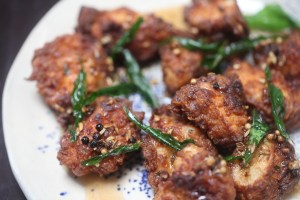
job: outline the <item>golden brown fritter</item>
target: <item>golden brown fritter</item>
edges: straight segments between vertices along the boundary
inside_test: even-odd
[[[179,88],[188,83],[189,83],[192,78],[196,78],[202,75],[207,74],[207,70],[201,66],[202,56],[199,52],[192,52],[181,46],[177,42],[173,42],[170,44],[165,45],[160,49],[161,67],[162,65],[163,76],[164,82],[170,94],[174,94]]]
[[[236,39],[247,37],[248,33],[248,29],[245,21],[241,13],[235,0],[193,0],[193,5],[186,7],[184,14],[186,22],[188,23],[188,25],[197,31],[198,35],[218,38],[221,39],[226,38],[235,40]]]
[[[261,65],[267,64],[273,69],[280,71],[287,79],[300,79],[300,69],[299,65],[300,55],[300,31],[294,31],[289,35],[287,39],[281,39],[277,40],[277,42],[265,44],[258,46],[254,54],[255,59],[258,64]]]
[[[259,200],[263,199],[268,200],[282,199],[283,194],[290,192],[299,181],[300,176],[299,163],[295,157],[295,151],[292,145],[288,141],[279,142],[273,139],[264,139],[256,150],[249,164],[249,166],[245,167],[241,160],[229,163],[237,192],[237,199],[246,200]],[[274,138],[275,134],[270,134],[268,138]],[[239,151],[235,150],[235,155],[239,155]]]
[[[124,32],[129,29],[132,24],[142,15],[136,12],[124,7],[109,11],[98,11],[91,8],[83,7],[80,13],[79,20],[79,24],[77,28],[77,31],[91,36],[100,40],[109,48],[111,48]],[[148,14],[150,15],[143,16],[144,22],[141,26],[135,37],[127,46],[132,53],[138,61],[147,61],[151,59],[157,55],[159,46],[162,41],[174,35],[191,36],[184,32],[177,30],[171,25],[165,22],[161,19],[152,14]]]
[[[96,173],[101,176],[110,174],[118,170],[120,166],[124,163],[127,155],[123,154],[103,159],[97,166],[86,167],[81,165],[81,162],[97,155],[104,153],[117,147],[137,142],[141,136],[139,136],[140,130],[131,122],[130,122],[123,110],[123,105],[131,109],[132,103],[126,99],[101,97],[96,100],[93,113],[81,122],[78,127],[77,141],[73,143],[70,142],[70,135],[69,130],[64,134],[60,142],[61,148],[58,153],[57,157],[61,164],[67,167],[77,176],[82,176],[91,173]],[[138,112],[140,113],[134,112],[140,121],[143,119],[144,113]],[[103,130],[95,127],[99,124],[103,125]],[[86,140],[86,136],[89,142],[86,145],[83,140]]]
[[[82,67],[86,73],[87,89],[88,92],[94,91],[102,87],[107,86],[107,82],[106,79],[109,73],[109,70],[113,70],[113,67],[107,58],[101,46],[90,39],[79,34],[74,34],[72,35],[66,35],[58,37],[54,41],[47,43],[40,49],[36,50],[32,61],[33,71],[30,80],[37,80],[37,86],[40,93],[43,97],[48,105],[59,115],[59,121],[64,125],[69,123],[72,110],[71,107],[71,100],[70,95],[73,89],[73,85]]]
[[[273,120],[271,109],[271,104],[267,87],[264,70],[260,68],[252,66],[246,61],[235,61],[232,66],[227,69],[225,73],[227,75],[237,75],[242,83],[244,92],[247,102],[253,106],[262,113],[268,122],[272,122]],[[300,124],[299,120],[300,118],[300,90],[299,86],[296,82],[293,84],[287,82],[282,74],[278,71],[272,70],[272,80],[271,82],[283,92],[284,98],[285,113],[284,120],[287,127],[290,130],[297,128]]]
[[[186,116],[188,120],[192,121],[203,130],[207,132],[208,137],[212,140],[214,144],[222,148],[231,146],[235,146],[235,144],[243,139],[244,131],[244,127],[248,120],[247,109],[244,99],[243,89],[241,84],[237,77],[237,76],[226,77],[221,75],[216,75],[211,73],[206,77],[201,77],[198,79],[192,79],[190,84],[184,86],[176,92],[176,94],[172,101],[173,109],[175,112],[180,113]]]
[[[226,163],[217,153],[209,139],[195,126],[179,115],[171,112],[169,106],[163,106],[154,111],[149,123],[153,128],[160,129],[162,132],[170,134],[178,140],[182,141],[186,139],[193,139],[196,144],[190,144],[185,147],[181,151],[177,151],[159,142],[155,139],[148,135],[143,139],[142,148],[145,160],[145,165],[149,172],[148,181],[155,191],[155,195],[154,199],[166,200],[197,199],[205,197],[208,199],[235,199],[235,193],[232,178],[227,171]]]

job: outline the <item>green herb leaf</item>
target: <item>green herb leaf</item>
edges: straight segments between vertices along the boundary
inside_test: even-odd
[[[261,115],[256,112],[258,111],[254,110],[252,114],[252,126],[250,130],[249,137],[249,144],[254,144],[257,146],[267,133],[268,130],[270,129],[267,124],[264,123]]]
[[[101,154],[92,158],[89,159],[82,162],[81,161],[81,165],[86,166],[92,166],[97,164],[103,160],[104,159],[109,157],[116,156],[118,155],[127,153],[139,150],[141,145],[140,143],[136,143],[128,145],[120,146],[104,154]]]
[[[225,161],[230,162],[235,160],[239,160],[245,158],[242,156],[225,156],[224,159]]]
[[[192,51],[197,51],[212,52],[217,51],[220,45],[220,43],[219,42],[213,43],[208,43],[206,44],[202,42],[204,41],[198,40],[194,40],[189,38],[175,37],[174,39],[181,45],[185,48]]]
[[[98,97],[104,95],[111,96],[128,95],[137,92],[137,86],[132,83],[121,83],[117,85],[104,88],[102,88],[90,94],[86,99],[84,105],[87,105],[91,103]]]
[[[217,68],[224,59],[230,56],[246,52],[252,49],[257,46],[260,42],[265,40],[268,39],[272,39],[275,37],[273,36],[269,37],[261,36],[256,38],[250,39],[246,39],[235,42],[225,46],[221,46],[217,51],[216,54],[206,56],[203,60],[202,63],[203,66],[210,70],[213,70]]]
[[[281,90],[271,83],[271,73],[269,68],[267,67],[265,70],[265,72],[268,88],[270,98],[272,109],[272,113],[274,120],[276,128],[278,129],[282,136],[286,138],[287,139],[289,139],[289,136],[285,126],[283,118],[284,118],[284,111],[285,113],[284,104],[284,98],[283,94]]]
[[[239,159],[244,159],[246,166],[248,165],[252,157],[253,152],[251,152],[251,150],[252,148],[249,147],[254,147],[254,148],[258,146],[261,141],[265,136],[267,133],[267,132],[269,129],[268,125],[264,123],[261,115],[256,112],[258,111],[254,110],[253,109],[252,118],[252,125],[249,134],[249,141],[245,152],[244,155],[240,156],[228,156],[224,158],[227,161],[231,161]]]
[[[77,138],[77,135],[75,134],[77,134],[75,130],[73,129],[72,125],[69,125],[68,128],[70,136],[70,141],[71,143],[76,142]]]
[[[267,133],[268,130],[270,129],[267,124],[264,123],[261,115],[256,112],[258,111],[254,110],[253,109],[252,116],[252,125],[249,134],[249,139],[248,146],[244,154],[244,160],[246,165],[248,165],[252,157],[252,153],[250,149],[250,146],[254,146],[254,148],[256,148]]]
[[[125,60],[125,64],[127,68],[127,74],[130,80],[133,84],[135,84],[138,89],[138,92],[143,96],[145,100],[152,108],[160,106],[159,105],[156,96],[152,93],[151,88],[144,76],[143,76],[139,65],[135,59],[130,52],[126,48],[125,50],[124,48],[123,53]]]
[[[71,96],[71,100],[73,111],[73,115],[75,119],[75,126],[77,127],[79,122],[83,119],[84,115],[82,111],[82,107],[84,106],[84,102],[86,97],[86,74],[82,68],[75,82],[74,83],[74,88]]]
[[[273,32],[280,31],[281,31],[288,28],[300,28],[300,23],[294,20],[286,13],[283,10],[278,4],[268,4],[260,11],[256,14],[251,16],[245,16],[245,18],[250,28]]]
[[[189,143],[194,143],[194,141],[190,139],[185,140],[182,142],[177,141],[176,139],[169,134],[166,134],[157,129],[155,129],[151,127],[144,124],[137,119],[128,109],[129,108],[124,107],[124,110],[130,120],[140,128],[162,143],[163,143],[174,149],[178,151],[182,149]]]
[[[133,24],[129,29],[129,30],[125,32],[122,36],[116,43],[112,48],[110,54],[113,59],[115,59],[116,55],[122,52],[124,46],[130,42],[135,36],[138,30],[143,22],[143,18],[141,17],[139,17]]]

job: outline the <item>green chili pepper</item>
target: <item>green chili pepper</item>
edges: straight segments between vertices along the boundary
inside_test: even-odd
[[[73,128],[71,124],[69,127],[68,125],[68,128],[70,136],[70,141],[71,143],[76,142],[77,138],[76,132]]]
[[[110,54],[113,59],[115,59],[116,55],[122,52],[124,46],[129,43],[129,42],[133,40],[133,39],[140,27],[143,22],[143,18],[141,17],[139,17],[129,29],[129,30],[125,32],[112,48]]]
[[[283,118],[284,118],[284,111],[285,113],[284,104],[284,98],[283,94],[281,90],[271,83],[271,73],[269,68],[267,67],[265,70],[266,77],[268,88],[270,98],[272,109],[272,114],[274,119],[275,125],[281,134],[281,135],[287,139],[289,139],[289,136],[285,126]]]
[[[260,11],[256,14],[251,16],[245,16],[245,18],[250,28],[273,32],[280,31],[281,31],[288,28],[300,28],[300,23],[294,20],[286,13],[283,10],[278,4],[268,4]]]
[[[225,46],[221,46],[217,51],[216,54],[206,56],[203,60],[202,63],[203,66],[210,70],[213,70],[218,67],[223,60],[229,56],[241,53],[246,52],[252,49],[257,46],[260,42],[267,39],[274,38],[274,36],[269,37],[261,36],[256,38],[250,39],[246,39],[235,42]]]
[[[120,146],[106,153],[98,155],[82,162],[81,161],[81,165],[86,166],[92,166],[97,164],[103,160],[104,159],[109,157],[116,156],[118,155],[127,153],[139,150],[141,145],[140,143],[136,143],[134,144],[127,145],[123,146]]]
[[[83,107],[86,95],[86,74],[82,68],[75,82],[74,83],[74,88],[71,96],[71,100],[73,111],[73,115],[75,119],[75,126],[77,127],[79,122],[83,119],[84,115],[82,111],[82,107]]]
[[[149,85],[144,76],[143,76],[139,65],[135,59],[130,52],[126,48],[125,50],[124,48],[123,53],[125,60],[125,64],[127,68],[127,74],[130,80],[133,84],[135,84],[138,89],[138,91],[144,98],[147,103],[152,107],[158,107],[159,105],[157,99],[153,93],[152,93],[150,85]]]
[[[248,165],[252,157],[253,153],[252,151],[251,153],[250,146],[254,145],[254,149],[258,146],[261,141],[265,136],[269,130],[269,129],[268,125],[264,123],[261,115],[256,112],[258,111],[254,110],[252,114],[252,125],[249,134],[249,141],[245,152],[244,155],[240,156],[228,156],[224,158],[227,161],[231,161],[239,159],[244,159],[246,166]]]
[[[130,120],[140,128],[162,143],[163,143],[174,149],[178,151],[182,149],[189,143],[194,143],[194,141],[190,139],[185,140],[182,142],[177,141],[176,139],[169,134],[166,134],[157,129],[155,129],[151,127],[144,124],[137,119],[128,109],[129,108],[124,107],[124,110]]]
[[[200,51],[209,52],[213,52],[217,51],[221,44],[221,43],[218,42],[214,43],[209,43],[205,44],[202,40],[194,40],[189,38],[175,37],[174,39],[182,46],[187,49],[193,51]]]

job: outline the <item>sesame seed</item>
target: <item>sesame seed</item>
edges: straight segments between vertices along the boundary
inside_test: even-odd
[[[84,130],[83,129],[83,123],[81,121],[78,125],[79,132],[80,131]]]
[[[174,50],[172,51],[174,55],[179,55],[181,52],[182,51],[178,48],[174,48],[176,49],[172,49]]]
[[[104,127],[99,133],[102,135],[106,130]]]
[[[288,164],[290,165],[288,166],[290,170],[292,170],[299,169],[300,167],[299,161],[294,161]]]
[[[233,65],[233,69],[238,70],[240,68],[240,64],[237,63]]]
[[[279,130],[276,130],[275,133],[276,135],[280,135],[280,134]]]
[[[267,81],[263,78],[259,78],[259,82],[263,84],[267,83],[265,82]]]
[[[277,139],[278,142],[284,142],[285,140],[282,136],[278,136]]]
[[[104,154],[108,152],[106,148],[102,148],[101,150],[101,154]]]
[[[109,35],[107,35],[101,38],[101,43],[103,44],[107,44],[111,42],[112,41],[112,37]]]
[[[277,60],[277,58],[274,53],[275,52],[270,51],[268,55],[267,62],[270,64],[276,64]]]
[[[268,140],[273,140],[274,138],[274,134],[268,134],[267,137]]]
[[[191,79],[190,83],[193,84],[194,84],[198,81],[195,79]]]
[[[247,130],[251,129],[252,125],[250,123],[246,123],[245,127]]]
[[[156,115],[154,115],[154,121],[156,122],[160,121],[160,117]]]
[[[206,164],[209,166],[213,166],[216,162],[215,158],[211,156],[209,156],[206,160]]]

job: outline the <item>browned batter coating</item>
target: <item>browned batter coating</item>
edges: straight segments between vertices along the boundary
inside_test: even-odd
[[[299,181],[300,176],[299,163],[295,157],[295,151],[292,145],[288,141],[278,142],[277,140],[265,138],[255,151],[253,156],[249,164],[249,166],[245,167],[242,161],[237,160],[229,164],[232,174],[237,192],[237,199],[244,200],[271,200],[282,199],[284,193],[290,192]],[[241,150],[236,149],[235,155],[239,155]],[[269,138],[274,138],[275,134],[270,134]]]
[[[280,71],[287,79],[300,79],[300,68],[299,64],[300,56],[300,31],[293,31],[288,37],[287,39],[277,39],[277,42],[264,44],[257,47],[256,51],[255,51],[254,55],[256,62],[260,65],[269,65],[273,69]]]
[[[184,85],[190,82],[190,79],[200,77],[198,76],[207,74],[207,70],[201,65],[202,58],[202,54],[198,52],[192,52],[181,46],[177,42],[173,42],[170,44],[164,45],[160,50],[161,63],[163,74],[163,79],[167,89],[171,94],[173,94]]]
[[[247,107],[245,103],[242,85],[236,76],[227,77],[211,73],[206,77],[201,77],[198,79],[192,79],[190,84],[184,86],[176,92],[176,94],[172,101],[173,109],[176,113],[181,113],[203,130],[207,132],[208,137],[213,141],[213,143],[222,148],[232,146],[243,139],[244,131],[244,127],[248,120],[247,111]]]
[[[218,38],[221,39],[226,38],[235,40],[236,39],[247,37],[248,33],[249,32],[245,21],[241,13],[235,0],[193,0],[193,5],[186,7],[184,14],[185,19],[189,26],[193,28],[193,32],[199,33],[198,35]]]
[[[252,66],[248,62],[244,61],[234,61],[232,66],[227,69],[225,73],[227,75],[237,75],[242,83],[244,92],[247,102],[253,106],[263,114],[267,121],[272,122],[273,118],[271,110],[271,104],[268,90],[267,85],[265,78],[265,72],[260,68]],[[300,117],[300,86],[297,82],[289,83],[279,71],[272,70],[272,83],[283,92],[284,97],[284,101],[285,113],[284,120],[287,128],[291,130],[299,127],[300,123],[299,121]]]
[[[107,86],[107,80],[106,80],[110,70],[113,70],[113,67],[107,58],[105,53],[99,44],[86,37],[79,34],[75,34],[71,35],[66,35],[58,37],[54,41],[47,43],[41,48],[35,51],[32,61],[33,71],[30,80],[37,80],[37,86],[40,93],[46,102],[59,116],[59,120],[63,126],[70,122],[70,115],[72,111],[71,106],[71,100],[70,95],[73,89],[73,85],[82,67],[86,73],[87,89],[88,92],[94,91],[102,87]]]
[[[128,30],[133,23],[142,15],[134,11],[124,7],[119,8],[114,10],[106,11],[98,11],[92,8],[82,7],[79,18],[79,23],[77,28],[77,32],[87,34],[91,36],[100,40],[105,45],[110,49],[126,30]],[[127,46],[132,53],[138,61],[147,61],[157,56],[160,43],[166,39],[174,35],[190,36],[190,34],[177,30],[171,25],[165,22],[161,19],[152,14],[148,14],[150,15],[143,16],[144,22],[141,26],[134,39]]]
[[[177,151],[159,142],[155,139],[148,135],[143,139],[142,148],[145,160],[145,165],[149,172],[148,181],[155,191],[155,195],[154,199],[158,200],[169,200],[198,199],[202,197],[213,200],[226,199],[230,200],[235,198],[235,191],[232,179],[229,174],[226,163],[217,153],[209,139],[195,126],[179,115],[172,112],[169,106],[163,106],[154,111],[149,124],[154,128],[159,129],[165,133],[171,134],[175,138],[180,141],[187,139],[193,139],[196,144],[190,144],[185,147],[181,151]]]
[[[132,103],[125,99],[101,97],[96,100],[93,113],[80,123],[78,127],[77,141],[73,143],[70,142],[70,135],[68,131],[64,134],[60,142],[61,148],[58,153],[57,157],[61,164],[66,166],[68,168],[77,176],[82,176],[91,173],[96,173],[101,176],[110,174],[118,170],[120,166],[124,163],[127,155],[123,154],[103,159],[97,166],[86,167],[81,165],[81,162],[95,156],[113,149],[119,146],[127,145],[138,141],[140,137],[139,135],[140,131],[132,122],[130,122],[123,110],[123,105],[131,109]],[[133,113],[138,117],[142,121],[144,113],[138,112]],[[84,144],[82,140],[86,136],[89,140],[89,144]],[[95,128],[99,123],[104,127],[100,131]]]

